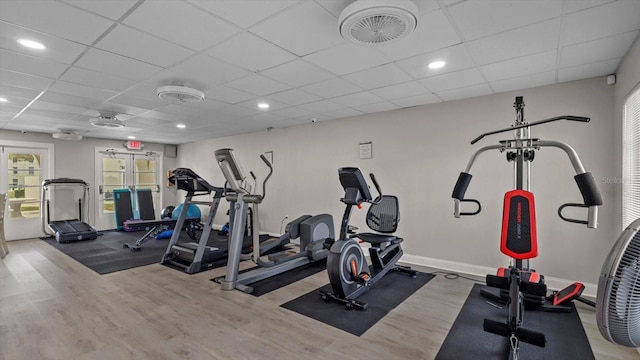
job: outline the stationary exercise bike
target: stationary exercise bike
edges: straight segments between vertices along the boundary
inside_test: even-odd
[[[508,306],[508,318],[506,322],[484,319],[483,329],[488,332],[507,337],[509,341],[512,359],[518,359],[520,341],[544,348],[546,341],[545,334],[522,327],[525,307],[549,311],[566,311],[572,309],[565,305],[579,297],[585,285],[576,283],[548,297],[544,277],[529,267],[529,260],[537,256],[538,252],[534,195],[528,189],[530,185],[529,165],[535,159],[535,151],[543,147],[554,147],[563,150],[568,156],[577,174],[574,178],[583,198],[583,203],[568,203],[560,206],[557,213],[563,221],[587,225],[590,229],[597,226],[597,207],[603,203],[593,175],[585,170],[575,150],[565,143],[557,141],[546,141],[530,137],[530,127],[560,120],[590,122],[589,118],[569,115],[556,117],[531,123],[525,122],[523,97],[517,97],[514,105],[516,112],[515,123],[511,127],[486,133],[473,140],[470,144],[475,144],[485,136],[515,130],[515,139],[502,140],[496,145],[485,146],[474,153],[465,171],[460,174],[453,192],[455,217],[478,214],[481,210],[480,202],[474,199],[465,199],[464,196],[472,176],[469,172],[474,162],[481,153],[490,150],[498,150],[506,153],[506,159],[510,162],[514,162],[515,189],[505,193],[500,251],[512,258],[511,265],[507,268],[500,268],[496,275],[487,275],[486,282],[488,286],[500,289],[500,295],[495,295],[483,289],[482,294],[496,300],[504,300]],[[587,220],[571,219],[563,215],[563,210],[569,207],[588,208]],[[477,209],[471,212],[461,212],[460,206],[464,202],[476,203]]]
[[[343,303],[347,309],[366,310],[369,304],[356,299],[367,291],[390,271],[397,271],[407,274],[413,278],[417,278],[417,272],[408,267],[395,265],[403,254],[400,244],[403,239],[393,235],[397,228],[399,220],[399,210],[397,196],[383,195],[374,175],[369,174],[379,195],[374,200],[360,168],[345,167],[338,170],[340,181],[345,191],[345,195],[341,200],[346,206],[341,226],[340,237],[337,241],[328,240],[326,244],[331,246],[327,261],[327,270],[333,293],[321,291],[320,295],[324,301],[334,300]],[[367,225],[377,233],[361,233],[348,235],[350,227],[349,222],[351,211],[354,205],[360,207],[363,202],[371,203],[366,218]],[[370,244],[369,252],[372,265],[368,266],[362,249],[356,238]]]

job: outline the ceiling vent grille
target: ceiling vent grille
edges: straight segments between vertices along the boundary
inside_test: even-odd
[[[52,134],[52,137],[56,139],[63,140],[80,140],[83,138],[82,135],[78,134],[73,130],[62,129],[57,132]]]
[[[342,12],[339,17],[340,32],[342,37],[359,45],[372,46],[387,44],[401,39],[412,33],[415,29],[417,25],[417,16],[418,10],[415,4],[409,0],[358,0],[347,6]]]
[[[114,116],[107,116],[103,115],[96,118],[91,119],[90,121],[91,125],[98,127],[107,128],[121,128],[125,127],[125,123]]]
[[[196,89],[191,88],[184,86],[162,86],[157,89],[157,94],[160,99],[167,101],[175,102],[192,103],[198,103],[203,101],[205,97],[204,93]]]

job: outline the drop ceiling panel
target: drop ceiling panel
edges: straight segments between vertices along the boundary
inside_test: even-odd
[[[167,85],[172,83],[167,81],[172,79],[178,82],[188,83],[188,86],[192,86],[197,88],[201,91],[207,91],[212,87],[245,77],[252,74],[248,71],[240,68],[220,61],[206,55],[198,54],[172,67],[168,70],[159,74],[158,79],[165,79],[158,82]],[[165,78],[166,73],[171,74]],[[171,77],[177,75],[175,79]]]
[[[264,40],[248,32],[242,32],[206,51],[207,54],[213,57],[253,72],[258,72],[296,59],[296,56],[267,41]]]
[[[245,0],[218,0],[214,1],[208,0],[187,0],[191,3],[243,28],[246,28],[257,23],[262,20],[268,18],[277,13],[299,2],[299,0],[271,0],[267,1]]]
[[[409,81],[412,78],[408,75],[395,64],[391,63],[344,76],[343,78],[365,89],[372,89]]]
[[[282,103],[290,105],[298,105],[312,102],[317,101],[322,99],[317,96],[301,90],[295,89],[291,89],[285,91],[269,95],[267,99],[273,99]]]
[[[634,42],[638,35],[638,31],[631,32],[600,39],[567,46],[563,48],[560,58],[560,67],[566,67],[575,66],[587,63],[591,63],[603,60],[623,57]]]
[[[143,80],[158,72],[161,68],[157,66],[105,51],[97,49],[91,49],[81,57],[75,65],[79,67],[109,74],[128,79],[137,80]]]
[[[562,44],[567,45],[578,43],[636,30],[640,27],[640,1],[634,0],[629,1],[616,1],[611,3],[606,6],[598,6],[568,15],[563,27]]]
[[[281,12],[250,28],[251,32],[299,56],[303,56],[322,49],[330,47],[344,41],[339,34],[336,18],[311,1],[304,1]]]
[[[436,93],[440,98],[446,101],[455,100],[486,95],[492,94],[493,92],[490,87],[486,84],[477,85],[461,88],[450,90],[441,91]]]
[[[480,67],[481,71],[487,80],[490,82],[537,73],[543,72],[554,69],[556,65],[556,61],[557,51],[555,50],[545,52],[500,62],[486,65]]]
[[[346,107],[354,107],[367,104],[371,104],[379,102],[383,100],[378,96],[370,92],[358,92],[360,93],[351,94],[333,98],[330,100],[343,105]]]
[[[69,4],[83,9],[109,18],[115,20],[119,19],[136,4],[137,0],[96,1],[96,0],[89,1],[85,0],[61,0]]]
[[[68,69],[60,78],[60,80],[93,87],[98,87],[118,92],[129,88],[135,84],[134,80],[127,79],[113,75],[97,71],[89,70],[73,66]]]
[[[98,16],[57,1],[35,0],[27,1],[0,1],[0,19],[15,24],[19,24],[25,27],[45,33],[86,44],[91,44],[104,32],[113,24],[113,22]]]
[[[565,6],[567,15],[568,14],[572,13],[589,8],[600,5],[610,2],[615,0],[565,0]]]
[[[364,112],[351,108],[344,108],[346,109],[341,109],[327,112],[324,114],[332,118],[344,118],[356,116],[364,114]]]
[[[28,97],[15,95],[9,96],[5,95],[4,91],[0,86],[0,96],[1,96],[9,101],[0,104],[0,109],[5,110],[3,109],[7,106],[18,109],[14,115],[16,114],[33,100],[33,97],[29,98]]]
[[[125,26],[119,25],[96,44],[96,47],[111,52],[165,68],[175,64],[194,54],[193,51],[147,34],[141,31],[130,28]]]
[[[361,46],[349,43],[344,43],[311,54],[302,58],[309,62],[327,70],[336,75],[344,75],[373,67],[387,63],[391,61],[388,57],[382,54],[377,48],[371,47]]]
[[[69,95],[52,92],[47,91],[38,99],[42,101],[55,103],[64,105],[68,105],[83,108],[91,108],[101,103],[103,101],[94,99],[83,97]]]
[[[328,80],[321,82],[301,87],[301,90],[314,94],[323,98],[329,98],[348,94],[358,92],[363,89],[341,78],[333,78]]]
[[[481,73],[475,68],[470,68],[464,70],[438,75],[423,79],[419,81],[422,85],[433,92],[438,92],[458,88],[477,85],[485,82],[485,80]]]
[[[0,69],[33,75],[47,78],[56,79],[64,72],[68,65],[40,58],[25,55],[5,50],[0,49]]]
[[[272,79],[276,79],[281,82],[294,87],[298,87],[330,79],[334,76],[325,70],[322,69],[303,60],[295,60],[261,72],[261,74]]]
[[[403,83],[380,88],[372,90],[370,92],[374,94],[385,100],[395,99],[414,96],[421,95],[429,91],[417,81],[412,81]]]
[[[322,100],[316,102],[305,104],[299,105],[298,107],[308,111],[320,114],[324,112],[328,112],[345,108],[347,106],[328,100]]]
[[[228,83],[227,85],[234,88],[260,96],[262,96],[278,92],[283,91],[289,88],[288,86],[280,82],[275,81],[263,76],[256,74],[254,74],[247,77]]]
[[[435,103],[442,102],[442,100],[434,94],[429,93],[429,94],[408,97],[404,98],[394,99],[389,101],[401,107],[409,107]]]
[[[53,79],[37,76],[30,75],[23,73],[0,69],[0,83],[2,84],[31,89],[43,90],[53,83]]]
[[[465,40],[473,40],[497,33],[557,17],[561,15],[562,5],[562,1],[552,0],[523,1],[484,0],[482,1],[467,1],[454,5],[449,8],[449,12],[460,30]]]
[[[611,59],[597,62],[583,65],[558,69],[558,80],[561,82],[583,79],[589,77],[593,77],[609,75],[615,73],[616,70],[621,59]]]
[[[202,11],[188,3],[175,1],[146,1],[122,22],[125,24],[196,51],[200,51],[220,42],[239,31],[237,27],[219,18]]]
[[[273,110],[283,109],[284,108],[289,107],[289,105],[275,100],[267,100],[263,97],[259,97],[236,104],[242,106],[254,111],[255,113],[270,112]],[[259,103],[269,103],[269,108],[265,110],[258,108]]]
[[[436,11],[431,13],[420,16],[418,22],[416,29],[410,36],[391,44],[385,45],[380,47],[380,51],[393,60],[398,60],[425,53],[430,52],[457,44],[461,42],[454,28],[442,11]]]
[[[232,104],[238,103],[255,97],[256,96],[247,92],[236,89],[230,87],[225,85],[221,85],[211,89],[205,90],[206,98],[210,98]]]
[[[495,92],[504,92],[517,90],[538,87],[555,83],[556,73],[555,71],[548,71],[546,72],[534,74],[492,82],[489,84]]]
[[[386,102],[381,102],[377,103],[355,106],[353,108],[364,113],[376,113],[388,111],[393,110],[400,108],[401,107],[390,102],[384,101]]]
[[[473,41],[468,42],[468,49],[470,54],[475,60],[476,64],[481,65],[501,61],[550,50],[557,48],[559,37],[560,23],[560,18],[554,19],[489,36]]]
[[[138,97],[123,93],[110,99],[109,102],[115,104],[138,107],[138,108],[150,110],[166,105],[166,103],[158,98],[154,99],[149,99]]]
[[[463,45],[456,45],[451,47],[443,49],[426,54],[421,55],[398,61],[396,64],[415,79],[419,79],[431,76],[434,76],[469,68],[474,66],[474,62],[467,52]],[[429,69],[428,64],[434,61],[446,61],[445,67],[438,69]]]
[[[285,108],[273,111],[274,114],[281,116],[285,118],[299,118],[305,116],[309,116],[313,114],[311,111],[299,108],[300,107],[288,107],[286,108]]]
[[[51,36],[27,29],[11,25],[5,22],[0,21],[0,48],[31,56],[42,58],[67,64],[71,64],[86,48],[86,46],[56,37]],[[26,39],[39,42],[47,47],[43,50],[36,50],[27,48],[22,46],[17,43],[17,39]]]
[[[95,88],[62,81],[57,81],[47,90],[53,92],[70,95],[89,98],[104,101],[118,94],[116,92],[104,89]]]

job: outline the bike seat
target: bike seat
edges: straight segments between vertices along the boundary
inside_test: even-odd
[[[402,238],[395,236],[387,234],[367,233],[359,233],[354,236],[366,242],[375,245],[379,245],[388,242],[401,242]]]

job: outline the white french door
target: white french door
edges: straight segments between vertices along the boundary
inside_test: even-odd
[[[40,237],[46,235],[42,232],[41,207],[41,184],[44,179],[48,179],[52,171],[51,161],[53,150],[53,144],[7,142],[0,143],[0,193],[9,193],[9,198],[5,215],[4,228],[6,240],[26,239]]]
[[[152,190],[154,208],[157,214],[162,196],[162,154],[157,152],[137,153],[122,151],[115,151],[111,149],[96,149],[96,173],[95,183],[97,184],[95,196],[96,212],[95,226],[98,230],[115,229],[115,209],[113,189],[129,189],[133,192],[140,189],[148,189]],[[136,210],[135,197],[132,195],[134,211]]]

